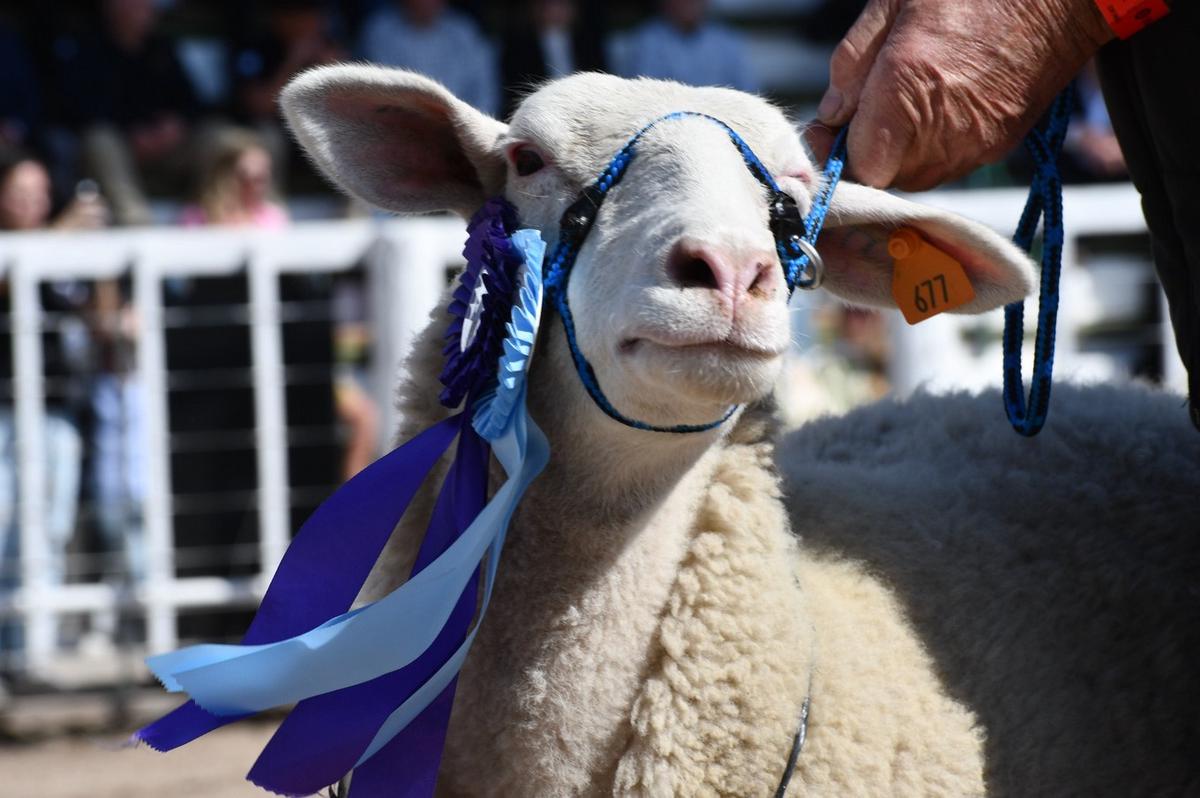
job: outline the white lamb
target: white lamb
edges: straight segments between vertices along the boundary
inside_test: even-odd
[[[529,410],[552,442],[552,463],[528,492],[511,527],[495,598],[461,678],[439,788],[444,795],[772,795],[780,785],[807,698],[812,711],[789,796],[1200,795],[1200,544],[1200,443],[1177,400],[1132,388],[1055,389],[1051,422],[1037,439],[1021,439],[1006,425],[999,396],[919,397],[808,425],[776,446],[769,395],[789,342],[786,292],[767,222],[765,195],[720,127],[686,117],[649,133],[625,181],[609,196],[574,269],[569,295],[582,348],[612,403],[627,415],[660,425],[707,422],[735,403],[746,409],[712,432],[679,435],[635,430],[614,422],[592,403],[575,372],[558,318],[544,319],[531,381]],[[704,111],[737,129],[805,210],[818,181],[794,127],[768,102],[734,91],[586,74],[550,83],[525,100],[509,126],[482,115],[420,75],[363,66],[339,66],[307,72],[287,87],[282,105],[310,156],[345,190],[379,206],[404,213],[451,210],[467,216],[492,195],[503,194],[553,243],[562,211],[643,123],[674,110]],[[914,225],[964,262],[977,294],[965,313],[993,309],[1028,292],[1032,269],[1019,251],[982,226],[860,186],[841,185],[822,242],[830,290],[855,302],[890,303],[886,234],[900,224]],[[402,438],[444,417],[436,384],[445,318],[439,310],[409,359]],[[363,596],[389,591],[407,574],[421,527],[405,519]],[[429,509],[428,495],[410,513],[418,521]]]

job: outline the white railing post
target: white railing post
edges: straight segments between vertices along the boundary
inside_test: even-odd
[[[32,673],[44,667],[52,660],[56,643],[56,614],[50,603],[50,550],[45,536],[46,456],[45,443],[46,435],[41,327],[43,321],[38,287],[39,278],[33,265],[24,261],[19,251],[11,273],[10,294],[14,356],[14,419],[17,448],[17,486],[21,573],[20,606],[24,609],[25,629],[25,665]]]
[[[276,262],[264,255],[261,247],[254,247],[248,263],[252,361],[257,451],[258,500],[261,568],[264,589],[286,550],[290,535],[290,506],[288,485],[286,401],[279,290],[279,275]]]
[[[382,227],[384,233],[371,255],[372,277],[381,281],[382,289],[374,291],[375,303],[373,311],[378,333],[378,355],[376,364],[384,427],[389,437],[389,449],[398,424],[395,391],[403,376],[403,363],[417,336],[424,327],[444,288],[445,267],[454,260],[446,255],[456,252],[465,236],[456,223],[443,220],[414,220],[403,222],[390,222]]]
[[[146,493],[144,498],[143,513],[146,570],[144,592],[148,649],[156,653],[173,649],[177,643],[176,610],[171,595],[174,582],[174,533],[170,463],[167,370],[162,300],[163,284],[159,266],[153,258],[135,256],[132,266],[133,302],[141,330],[136,351],[137,374],[143,391],[143,437]]]
[[[402,358],[401,337],[396,331],[397,317],[395,306],[398,285],[402,283],[399,273],[399,263],[402,254],[396,242],[384,236],[378,236],[367,253],[366,264],[370,320],[374,331],[372,346],[372,386],[381,421],[382,449],[392,449],[397,424],[395,391]]]

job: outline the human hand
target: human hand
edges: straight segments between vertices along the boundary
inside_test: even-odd
[[[83,191],[77,190],[76,195],[53,222],[52,227],[61,230],[93,230],[107,226],[109,219],[109,209],[107,204],[98,192],[89,188]]]
[[[71,202],[63,211],[55,221],[53,225],[54,229],[71,230],[92,230],[106,227],[108,220],[108,212],[107,207],[102,200],[84,201],[78,199]]]
[[[825,159],[836,128],[853,121],[847,138],[849,176],[870,186],[922,190],[962,176],[981,165],[1001,159],[1032,126],[1054,98],[1112,33],[1092,0],[871,0],[832,55],[830,85],[818,109],[818,122],[805,133],[819,161]]]

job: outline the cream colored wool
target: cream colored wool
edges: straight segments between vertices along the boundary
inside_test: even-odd
[[[699,461],[680,483],[696,501],[689,509],[675,498],[618,533],[636,557],[607,558],[603,544],[584,555],[561,549],[562,531],[547,529],[543,519],[569,516],[550,472],[531,488],[509,535],[495,599],[460,681],[440,787],[443,795],[522,795],[739,796],[772,794],[781,777],[811,681],[813,703],[809,739],[788,795],[850,795],[964,796],[982,794],[982,744],[971,714],[947,694],[903,612],[888,590],[853,563],[806,557],[790,529],[773,460],[774,423],[768,407],[746,410],[727,439]],[[439,362],[439,319],[422,335],[406,369],[412,376],[402,393],[405,435],[444,417],[428,367]],[[397,535],[368,588],[373,595],[403,582],[423,527],[419,510]],[[587,520],[574,517],[570,532],[586,538]]]
[[[994,392],[882,402],[842,418],[817,421],[788,436],[778,447],[792,518],[808,558],[827,573],[835,562],[862,574],[891,594],[944,691],[972,712],[986,741],[983,752],[988,793],[1003,796],[1200,796],[1200,693],[1196,678],[1200,648],[1200,438],[1187,422],[1182,398],[1142,388],[1056,384],[1048,423],[1035,439],[1020,438],[1004,423],[1001,400]],[[835,607],[838,601],[811,597],[813,608]],[[816,754],[822,730],[814,724],[812,753]],[[816,690],[813,719],[820,718],[821,690]],[[885,674],[856,680],[867,689]],[[823,649],[822,666],[838,660]]]
[[[748,411],[701,471],[707,477],[692,515],[672,514],[687,543],[663,562],[677,574],[662,598],[657,624],[639,640],[625,636],[611,601],[630,581],[618,578],[575,592],[573,579],[543,570],[560,555],[526,561],[540,531],[518,520],[510,534],[497,599],[463,676],[442,781],[445,795],[769,795],[778,783],[813,668],[808,736],[789,796],[1190,795],[1200,789],[1194,667],[1200,644],[1198,631],[1200,444],[1174,399],[1141,389],[1056,388],[1052,423],[1033,441],[1017,437],[1004,423],[998,396],[919,397],[809,424],[781,444],[794,537],[774,468],[768,410]],[[571,690],[626,696],[610,735],[572,736],[567,729],[586,722],[593,704],[570,705]],[[542,638],[519,635],[555,582],[569,601]],[[617,657],[639,661],[638,679],[621,690],[605,682],[600,666],[618,644]],[[427,376],[407,388],[406,413],[431,409]],[[533,489],[521,519],[567,511],[541,505]],[[435,362],[435,327],[410,365]],[[1076,534],[1064,534],[1080,516],[1093,518]],[[442,414],[436,411],[405,426],[419,428]]]

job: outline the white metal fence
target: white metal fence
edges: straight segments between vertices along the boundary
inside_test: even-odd
[[[1186,374],[1174,343],[1165,300],[1155,274],[1139,194],[1128,184],[1067,187],[1064,193],[1065,237],[1055,360],[1055,379],[1086,382],[1147,376],[1180,393],[1186,392]],[[893,390],[905,395],[919,386],[930,390],[969,389],[1000,386],[1002,378],[1001,353],[1002,312],[977,317],[942,314],[910,328],[897,313],[889,321],[893,346],[889,374]],[[931,192],[912,199],[943,208],[987,224],[1007,236],[1013,232],[1027,197],[1024,189]],[[1025,375],[1029,373],[1036,316],[1036,295],[1026,303]]]
[[[16,450],[16,500],[21,575],[17,589],[0,595],[0,614],[24,625],[23,666],[35,675],[55,659],[57,618],[63,614],[134,608],[144,614],[147,649],[161,652],[177,645],[177,615],[185,608],[255,605],[289,541],[287,441],[279,291],[281,275],[310,272],[334,273],[365,263],[371,304],[379,405],[385,411],[384,430],[394,427],[389,393],[399,360],[445,284],[447,269],[461,258],[463,226],[453,219],[430,219],[383,222],[355,221],[301,224],[280,232],[163,229],[110,231],[84,234],[39,233],[0,236],[0,269],[10,292]],[[127,586],[102,583],[55,584],[50,581],[49,553],[44,532],[46,465],[43,434],[45,419],[40,285],[51,281],[111,279],[127,275],[132,283],[132,305],[140,323],[135,370],[145,396],[140,441],[145,486],[144,519],[145,573],[141,583]],[[260,573],[254,578],[177,577],[175,564],[162,289],[165,280],[237,273],[243,269],[247,276],[254,404]]]
[[[356,221],[298,224],[282,232],[165,229],[112,231],[92,234],[25,234],[0,236],[0,269],[10,291],[17,463],[17,524],[20,547],[20,585],[0,597],[0,614],[25,626],[23,664],[33,674],[50,667],[57,655],[56,620],[64,614],[124,610],[145,617],[145,648],[154,653],[177,646],[179,613],[192,609],[255,606],[291,536],[284,367],[282,358],[280,275],[311,272],[333,273],[364,265],[370,298],[376,391],[385,433],[393,429],[391,389],[402,354],[444,287],[448,268],[460,260],[464,226],[457,220],[433,218],[382,222]],[[140,445],[144,481],[145,575],[137,584],[60,583],[47,577],[48,550],[44,532],[46,464],[41,433],[45,416],[40,285],[55,280],[93,280],[128,275],[132,283],[132,302],[141,322],[134,366],[146,398]],[[163,286],[168,279],[233,274],[243,270],[247,277],[257,460],[258,574],[241,578],[178,576],[173,520]],[[977,386],[999,383],[999,312],[982,321],[942,316],[914,328],[895,324],[892,381],[903,392],[918,384]],[[1087,269],[1080,240],[1093,235],[1145,233],[1137,197],[1129,186],[1069,189],[1066,201],[1066,272],[1057,364],[1060,373],[1077,372],[1090,361],[1081,348],[1087,326],[1103,321],[1104,309],[1075,313],[1071,287]],[[947,207],[1008,231],[1018,218],[1024,191],[925,194],[920,200]],[[1155,313],[1135,336],[1161,346],[1166,382],[1181,385],[1181,374],[1164,313]],[[1146,256],[1131,267],[1151,279]]]

